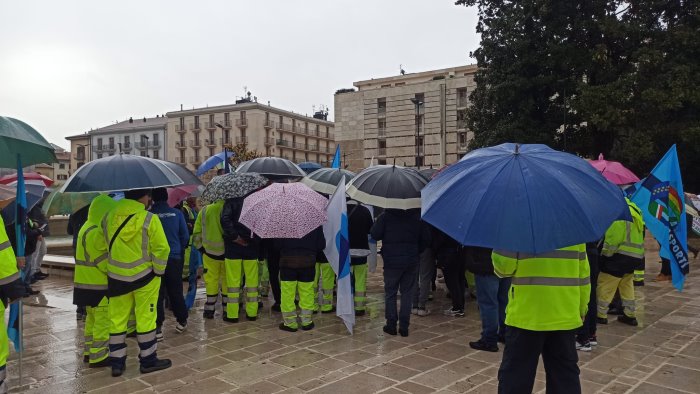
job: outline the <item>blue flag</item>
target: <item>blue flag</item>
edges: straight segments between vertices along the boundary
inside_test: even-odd
[[[25,185],[21,160],[18,155],[17,162],[17,181],[16,188],[17,191],[15,203],[15,216],[16,252],[17,256],[24,256],[25,252],[26,232],[27,203]],[[19,325],[22,311],[21,306],[21,302],[11,303],[7,329],[8,338],[13,342],[16,352],[22,352],[22,345],[21,334]],[[23,281],[24,279],[24,270],[21,270],[21,275]]]
[[[333,160],[331,166],[331,168],[341,168],[341,156],[339,143],[336,147],[336,148]]]
[[[350,269],[350,252],[347,207],[345,194],[346,189],[344,176],[336,190],[331,197],[327,206],[327,221],[323,226],[323,230],[326,241],[324,252],[332,268],[337,276],[337,314],[343,321],[351,335],[355,321],[354,302]]]
[[[649,176],[634,185],[630,199],[642,210],[646,226],[659,243],[661,257],[671,260],[672,280],[673,284],[680,292],[683,288],[685,277],[689,271],[689,262],[687,248],[687,228],[683,186],[675,143],[654,168]]]

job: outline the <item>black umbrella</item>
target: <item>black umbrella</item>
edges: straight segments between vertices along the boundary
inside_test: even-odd
[[[170,169],[182,180],[184,185],[198,185],[196,186],[204,185],[202,181],[196,176],[192,172],[182,165],[176,163],[160,160],[153,159],[160,162],[166,166]]]
[[[421,189],[427,184],[428,180],[415,169],[392,165],[379,165],[367,168],[355,176],[347,186],[347,193],[349,197],[366,204],[383,208],[404,209],[421,208]]]
[[[78,169],[66,182],[59,191],[64,192],[99,192],[122,191],[139,189],[176,186],[185,184],[183,179],[178,176],[168,163],[158,160],[145,157],[125,154],[119,154],[106,157],[89,162]]]
[[[427,168],[419,170],[419,173],[425,177],[429,182],[438,171],[438,169],[434,169],[431,167],[432,168]]]
[[[292,162],[286,159],[275,157],[265,157],[254,159],[241,163],[235,172],[244,173],[248,173],[253,172],[262,175],[271,180],[280,180],[284,179],[297,180],[303,178],[306,174],[302,169]]]
[[[355,177],[355,173],[344,169],[336,168],[323,168],[315,171],[303,178],[301,182],[318,192],[330,195],[334,193],[337,186],[343,177],[345,177],[345,182],[348,182]]]

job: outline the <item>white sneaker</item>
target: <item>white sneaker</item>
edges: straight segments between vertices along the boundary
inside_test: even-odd
[[[411,314],[418,315],[418,308],[412,308],[411,313]]]
[[[179,333],[183,333],[187,328],[187,322],[186,322],[183,324],[177,323],[175,327],[175,330]]]
[[[429,315],[430,313],[430,311],[424,307],[420,307],[416,309],[418,310],[417,311],[416,315],[423,317]]]
[[[582,351],[585,352],[590,352],[592,351],[592,347],[590,343],[590,342],[581,343],[577,341],[576,342],[576,350]]]

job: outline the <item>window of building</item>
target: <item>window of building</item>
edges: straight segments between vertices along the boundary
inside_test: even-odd
[[[114,137],[109,137],[109,149],[114,149]]]
[[[415,126],[416,134],[419,135],[424,134],[423,125],[423,115],[417,115],[415,119]]]
[[[214,127],[215,123],[214,116],[214,114],[210,114],[209,117],[209,127]]]
[[[199,116],[194,116],[194,127],[195,129],[199,129],[200,127]]]
[[[457,107],[466,107],[468,103],[468,92],[466,87],[464,88],[458,88],[457,91]]]
[[[266,123],[269,122],[270,118],[270,116],[269,112],[265,112],[265,119]]]
[[[180,117],[179,120],[180,130],[185,130],[185,119],[184,117]]]
[[[147,156],[147,151],[140,151],[140,156],[145,157]]]
[[[60,163],[59,165],[59,169],[65,169],[65,165],[64,163]]]
[[[379,165],[386,165],[387,163],[386,159],[377,159],[378,166]]]
[[[97,159],[101,159],[103,156],[103,154],[102,153],[98,153],[97,155]]]
[[[85,149],[83,146],[79,146],[78,148],[77,146],[77,159],[79,160],[83,160],[85,155]]]
[[[102,138],[98,138],[97,141],[97,148],[101,150],[102,148]]]
[[[180,158],[179,162],[183,164],[185,163],[185,152],[186,151],[182,150],[180,152]]]
[[[153,146],[159,146],[159,135],[158,133],[154,133],[152,137],[153,137],[152,142],[153,140]]]
[[[467,133],[465,132],[460,132],[458,135],[458,142],[461,148],[467,145]]]
[[[382,83],[381,88],[390,88],[391,86],[391,84],[383,84]],[[398,84],[397,85],[398,87]]]
[[[386,140],[378,140],[378,148],[380,149],[384,148],[385,150],[386,146]]]
[[[466,129],[467,127],[467,110],[465,109],[460,109],[462,110],[457,110],[457,129]]]
[[[159,150],[154,150],[153,153],[153,158],[155,159],[159,159]]]
[[[406,85],[405,84],[405,82],[396,82],[394,86],[397,87]]]
[[[385,115],[386,113],[386,98],[378,98],[377,101],[377,111],[378,115]]]
[[[378,126],[377,124],[378,130],[378,135],[379,137],[383,137],[386,136],[386,119],[382,118],[381,118],[379,119],[378,120]]]
[[[417,136],[415,140],[416,148],[416,155],[421,156],[425,155],[424,154],[424,136]]]
[[[246,119],[246,111],[240,111],[240,119]]]
[[[230,126],[230,113],[224,113],[224,126]]]
[[[130,136],[124,136],[124,145],[127,149],[130,145]]]

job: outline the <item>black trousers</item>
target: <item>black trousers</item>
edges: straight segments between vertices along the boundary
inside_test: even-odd
[[[276,304],[280,304],[281,302],[280,272],[279,261],[279,256],[270,251],[267,257],[267,262],[269,275],[269,279],[270,285]]]
[[[532,331],[508,326],[505,335],[506,343],[500,368],[498,374],[499,386],[498,390],[499,394],[509,394],[532,393],[539,358],[541,353],[546,373],[546,392],[556,394],[560,393],[573,394],[581,393],[577,352],[575,346],[575,330],[557,331]]]
[[[598,254],[589,253],[588,258],[590,269],[590,280],[591,288],[590,299],[588,305],[588,310],[582,327],[577,331],[577,340],[582,343],[584,343],[590,339],[590,337],[595,336],[597,331],[597,295],[596,291],[597,287],[597,281],[599,273],[598,260]]]
[[[456,254],[445,256],[440,258],[440,262],[444,268],[445,283],[450,293],[452,301],[452,308],[455,310],[464,310],[465,304],[465,291],[466,287],[465,266],[465,261]]]
[[[157,306],[157,314],[156,323],[158,327],[162,326],[165,319],[164,300],[167,294],[170,306],[177,321],[182,324],[187,322],[188,316],[188,311],[184,299],[182,281],[183,259],[169,258],[164,275],[162,277]]]

